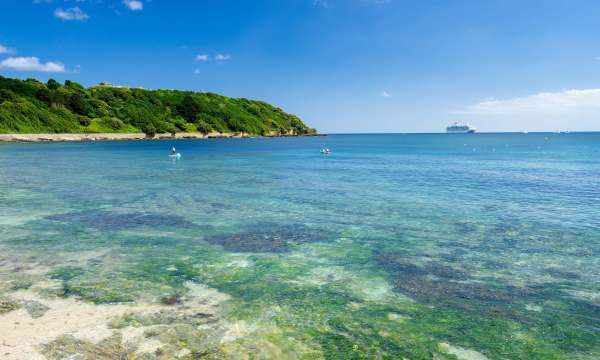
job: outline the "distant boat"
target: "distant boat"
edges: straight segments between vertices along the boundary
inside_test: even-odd
[[[472,127],[467,123],[468,124],[460,124],[456,122],[452,125],[447,127],[446,130],[447,133],[461,133],[459,134],[475,133],[476,129]]]

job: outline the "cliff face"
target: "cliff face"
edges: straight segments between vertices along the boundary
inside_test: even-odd
[[[251,135],[295,135],[312,134],[317,131],[308,127],[297,117],[267,103],[241,98],[237,99],[211,93],[202,93],[172,90],[148,90],[136,88],[119,87],[103,84],[87,88],[71,81],[61,84],[53,80],[43,83],[33,79],[23,80],[0,77],[0,133],[145,133],[151,135],[159,133],[198,132],[205,134],[212,133],[245,133]]]

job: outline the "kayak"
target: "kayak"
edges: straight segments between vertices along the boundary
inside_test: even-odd
[[[175,153],[177,154],[173,154],[169,155],[169,158],[174,159],[179,159],[181,158],[181,154],[179,153]]]

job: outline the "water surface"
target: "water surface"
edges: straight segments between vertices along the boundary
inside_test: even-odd
[[[95,304],[157,304],[167,309],[157,315],[135,314],[113,319],[110,326],[115,332],[136,328],[163,350],[146,352],[146,358],[204,357],[225,358],[251,353],[255,358],[526,359],[600,359],[600,134],[567,134],[383,135],[339,135],[305,138],[243,139],[0,145],[0,294],[10,300],[12,292],[27,290],[45,297],[65,297]],[[64,339],[45,348],[49,358],[70,354]],[[184,157],[172,162],[167,155],[173,144]],[[318,153],[323,146],[334,150],[328,157]],[[209,303],[210,310],[196,310]]]

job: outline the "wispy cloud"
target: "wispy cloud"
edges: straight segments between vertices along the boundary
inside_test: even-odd
[[[65,72],[65,68],[63,64],[58,62],[48,62],[44,63],[40,62],[39,58],[35,57],[12,57],[5,59],[0,62],[0,69],[5,69],[18,71],[41,72]]]
[[[78,6],[70,8],[64,10],[61,8],[57,8],[54,12],[54,16],[61,19],[66,21],[70,21],[74,20],[81,21],[88,19],[90,17],[82,10]]]
[[[139,11],[143,10],[143,4],[141,1],[137,0],[123,0],[123,4],[130,10],[135,11]]]
[[[8,47],[4,46],[0,44],[0,54],[10,54],[15,53],[15,50]]]
[[[209,59],[209,55],[204,54],[200,54],[196,56],[195,60],[198,61],[208,61]]]
[[[549,92],[541,92],[523,96],[503,99],[488,98],[457,110],[448,110],[449,115],[458,115],[465,121],[477,124],[479,128],[485,131],[550,131],[560,129],[568,129],[574,131],[582,131],[597,130],[600,117],[600,88],[592,88],[588,89],[573,89]]]
[[[469,106],[458,113],[484,115],[504,115],[535,114],[550,115],[574,113],[584,111],[600,111],[600,89],[578,89],[566,90],[558,92],[544,92],[527,96],[500,100],[491,98]]]
[[[381,97],[388,98],[392,96],[388,91],[384,90],[380,93],[380,95]]]
[[[216,61],[226,61],[230,59],[232,57],[229,55],[225,55],[220,53],[216,55],[215,58]]]

